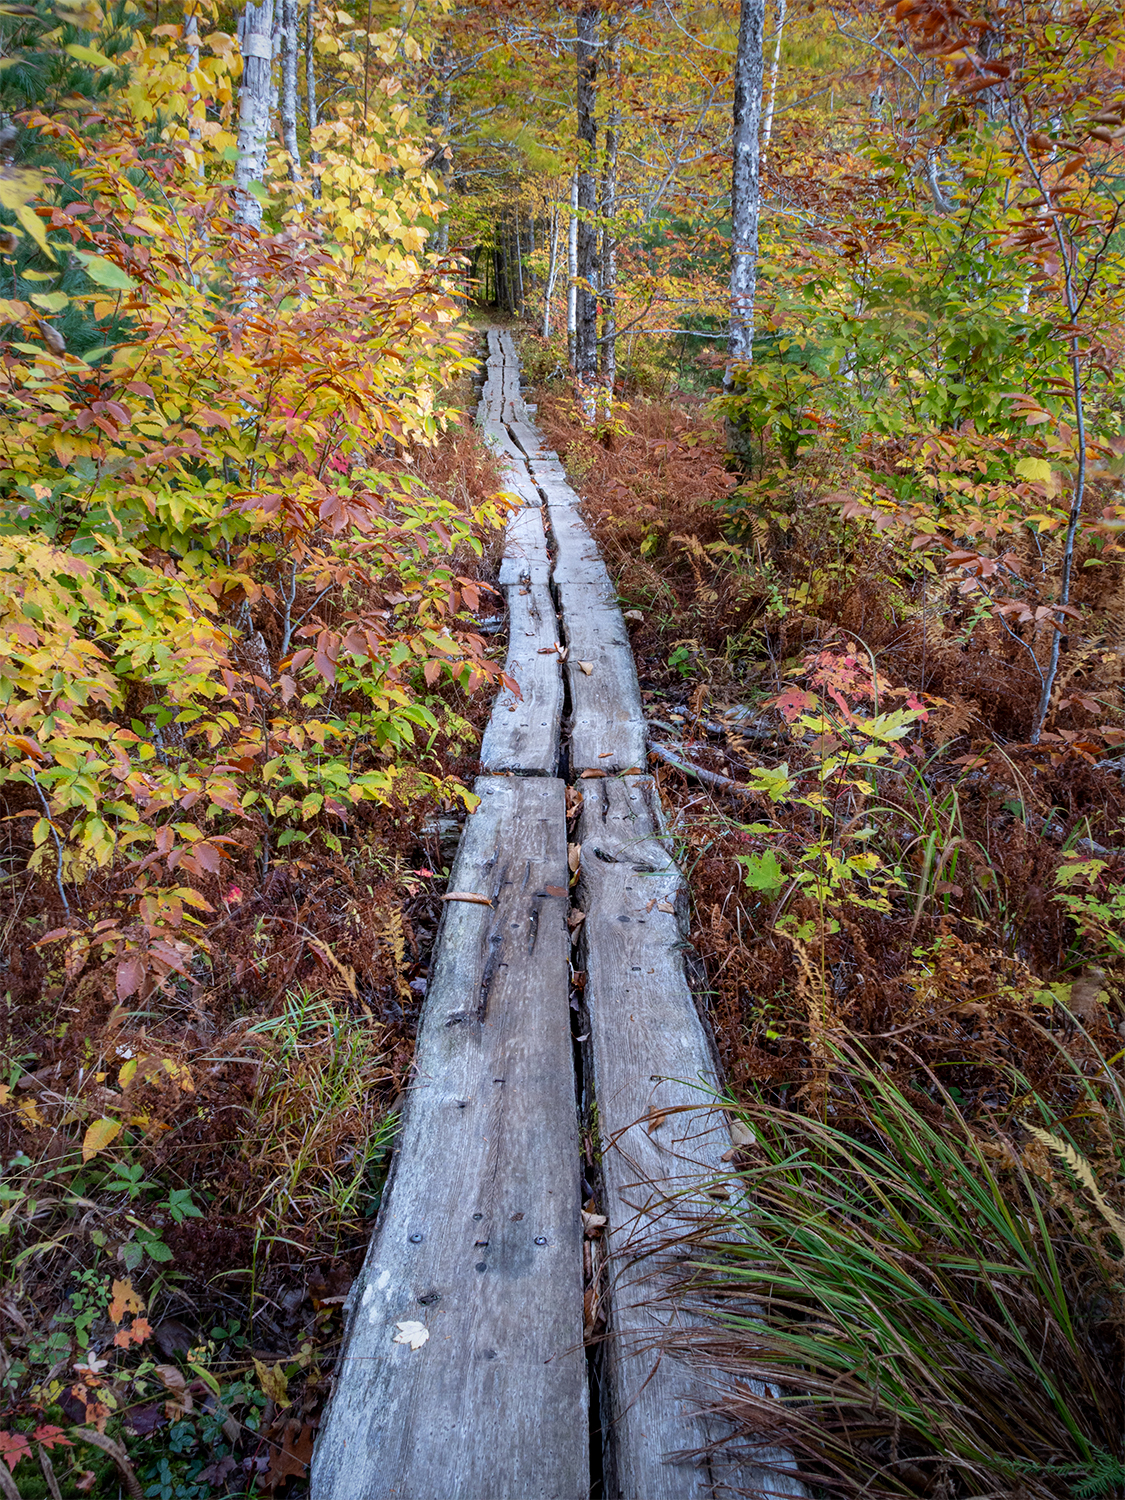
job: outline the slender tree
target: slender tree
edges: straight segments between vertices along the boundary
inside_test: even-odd
[[[567,339],[568,361],[572,369],[576,369],[577,345],[577,287],[578,265],[578,171],[576,168],[571,177],[567,248],[568,281],[567,286]]]
[[[779,69],[787,9],[786,0],[777,0],[776,18],[773,55],[770,66],[769,86],[762,125],[761,140],[760,162],[763,166],[769,150],[776,107]]]
[[[313,170],[320,160],[320,154],[313,145],[314,133],[319,123],[315,61],[315,36],[316,0],[308,0],[306,25],[305,56],[306,116],[309,141],[309,160],[312,196],[318,199],[320,195],[320,176]]]
[[[596,5],[583,5],[578,17],[576,53],[578,165],[577,286],[575,370],[580,382],[589,383],[597,376],[597,298],[595,288],[597,268],[596,182],[597,128],[596,116],[599,9]]]
[[[289,160],[289,174],[292,181],[301,180],[301,165],[297,130],[299,51],[299,0],[281,0],[281,116],[282,138]]]
[[[724,384],[729,390],[733,385],[733,365],[751,360],[757,272],[760,211],[759,136],[763,86],[764,0],[741,0],[739,32],[734,81],[732,190],[731,195],[732,229],[730,290],[731,294],[729,356]]]
[[[609,85],[610,108],[607,116],[605,134],[605,154],[602,188],[602,238],[600,276],[599,280],[603,307],[603,325],[599,348],[599,367],[604,386],[611,394],[616,378],[617,240],[614,224],[617,208],[618,145],[621,114],[618,102],[619,78],[618,38],[615,32],[610,38],[606,51],[606,74]]]

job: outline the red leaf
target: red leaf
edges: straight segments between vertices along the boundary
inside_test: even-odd
[[[30,1457],[31,1451],[29,1439],[25,1434],[0,1431],[0,1455],[8,1464],[10,1471],[14,1472],[17,1465],[24,1457]]]
[[[118,1000],[125,1001],[139,990],[145,978],[146,967],[142,954],[133,951],[120,960],[117,966],[115,982]]]

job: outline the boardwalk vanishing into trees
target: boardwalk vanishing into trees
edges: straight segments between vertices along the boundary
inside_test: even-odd
[[[627,632],[611,583],[555,455],[545,450],[520,394],[518,360],[509,334],[491,329],[479,420],[490,443],[505,456],[505,487],[522,501],[509,522],[501,582],[509,605],[508,671],[521,690],[499,694],[482,749],[481,801],[460,843],[435,957],[395,1165],[363,1272],[355,1283],[335,1391],[313,1460],[317,1500],[431,1500],[440,1494],[506,1500],[582,1500],[596,1470],[616,1500],[682,1500],[790,1487],[715,1446],[706,1373],[661,1353],[663,1326],[675,1313],[660,1300],[663,1281],[679,1264],[675,1241],[717,1211],[707,1192],[732,1144],[726,1115],[707,1101],[717,1081],[711,1046],[684,973],[685,885],[664,840],[658,792],[646,770],[645,722]],[[602,1270],[592,1286],[584,1275],[584,1223],[594,1234]],[[603,1308],[609,1331],[584,1349],[595,1301]],[[584,1169],[598,1212],[585,1207]],[[584,1157],[579,1123],[591,1134]]]

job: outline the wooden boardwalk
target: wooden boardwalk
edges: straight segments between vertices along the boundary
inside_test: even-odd
[[[499,582],[509,606],[508,668],[523,696],[499,695],[481,749],[480,805],[468,822],[450,879],[448,901],[436,948],[400,1140],[367,1259],[353,1289],[333,1396],[313,1455],[311,1500],[588,1500],[593,1484],[604,1500],[725,1500],[736,1495],[801,1495],[801,1485],[771,1472],[784,1453],[728,1453],[708,1408],[715,1395],[705,1372],[660,1352],[672,1309],[661,1285],[681,1267],[674,1241],[720,1210],[706,1191],[731,1143],[726,1116],[707,1101],[718,1080],[708,1036],[684,974],[687,889],[665,846],[657,787],[646,774],[645,728],[635,666],[614,589],[555,455],[546,451],[521,397],[518,359],[509,333],[490,330],[479,423],[504,462],[504,487],[522,501],[510,518]],[[579,1108],[595,1119],[606,1259],[598,1290],[609,1326],[597,1349],[596,1409],[590,1421],[590,1368],[584,1347],[584,1261]],[[585,991],[571,990],[574,969],[585,970]]]

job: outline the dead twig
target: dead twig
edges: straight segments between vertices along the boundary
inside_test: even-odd
[[[670,747],[655,741],[650,741],[650,754],[674,768],[706,785],[713,786],[732,793],[739,796],[756,800],[759,794],[753,790],[726,776],[696,766],[681,757]]]
[[[72,1438],[98,1448],[110,1457],[118,1469],[131,1500],[144,1500],[144,1493],[141,1485],[125,1451],[117,1442],[107,1436],[87,1427],[75,1426],[69,1430]]]

